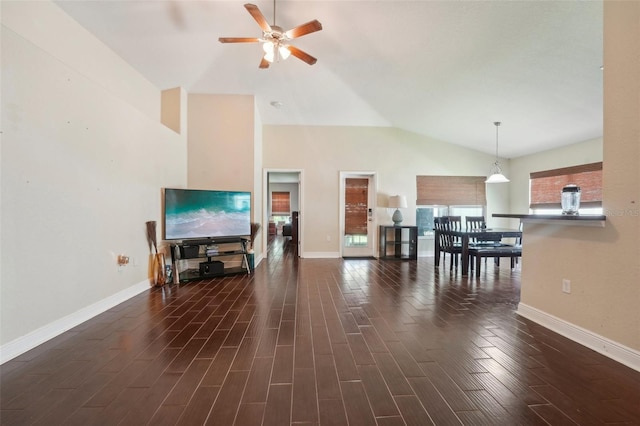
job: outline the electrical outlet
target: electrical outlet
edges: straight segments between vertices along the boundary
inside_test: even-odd
[[[562,292],[567,293],[571,293],[571,281],[568,279],[563,279],[562,282]]]
[[[117,264],[120,266],[126,266],[128,263],[129,265],[129,257],[125,255],[118,255],[117,258]]]

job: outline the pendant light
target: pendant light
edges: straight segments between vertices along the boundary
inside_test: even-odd
[[[505,183],[510,181],[502,173],[501,167],[500,167],[498,159],[498,129],[502,122],[495,122],[493,123],[496,127],[496,159],[494,164],[491,170],[491,174],[485,181],[485,183]]]

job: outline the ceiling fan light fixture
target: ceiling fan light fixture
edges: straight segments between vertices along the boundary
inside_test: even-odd
[[[273,54],[274,50],[274,43],[271,41],[265,41],[262,47],[264,52],[268,54],[270,53]]]
[[[273,63],[275,59],[275,46],[273,42],[271,41],[265,41],[262,46],[264,53],[265,51],[264,59],[269,62]]]
[[[288,47],[288,46],[281,44],[280,44],[278,48],[279,55],[281,59],[285,60],[290,56],[291,52]]]

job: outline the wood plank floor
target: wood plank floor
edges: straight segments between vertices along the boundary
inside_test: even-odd
[[[276,238],[266,259],[251,276],[233,276],[150,290],[69,331],[47,343],[1,366],[1,425],[13,425],[315,425],[640,425],[640,374],[516,315],[520,279],[519,270],[497,269],[489,262],[480,279],[460,277],[444,268],[434,271],[433,258],[420,258],[417,262],[328,259],[294,259],[287,244]]]

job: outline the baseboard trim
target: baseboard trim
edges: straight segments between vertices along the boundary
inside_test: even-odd
[[[533,307],[520,303],[517,310],[518,314],[574,341],[637,371],[640,371],[640,352],[592,332],[588,330],[570,323]]]
[[[341,258],[341,256],[339,252],[306,252],[300,257],[307,258]]]
[[[151,288],[149,280],[145,280],[141,282],[112,295],[104,299],[57,320],[5,344],[0,347],[0,365],[34,348],[80,324],[137,295]]]

